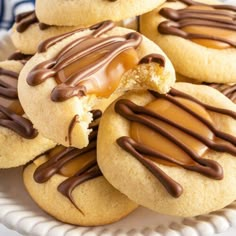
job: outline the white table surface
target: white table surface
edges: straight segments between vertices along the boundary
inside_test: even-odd
[[[10,230],[4,226],[5,225],[0,224],[0,236],[22,236],[22,235],[12,230]],[[230,228],[229,230],[224,233],[218,234],[215,235],[219,236],[236,236],[236,228]],[[191,236],[190,234],[189,236]]]

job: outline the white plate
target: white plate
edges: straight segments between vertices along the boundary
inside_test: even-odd
[[[210,214],[192,218],[187,218],[173,217],[161,215],[141,207],[124,219],[114,224],[98,227],[77,227],[72,225],[64,224],[55,220],[44,212],[33,202],[24,189],[21,172],[21,168],[7,170],[0,170],[0,222],[9,228],[15,230],[23,235],[32,236],[94,236],[100,235],[104,236],[113,235],[121,236],[125,235],[134,236],[193,236],[210,236],[215,234],[224,232],[231,227],[236,227],[236,202],[223,209]],[[0,61],[10,55],[14,50],[7,34],[0,42]],[[235,4],[235,0],[229,0],[228,2]]]
[[[22,169],[18,167],[17,169],[5,170],[0,170],[0,220],[5,226],[27,236],[77,236],[81,235],[85,236],[102,235],[120,235],[118,236],[126,235],[139,236],[143,235],[156,236],[209,236],[218,233],[224,232],[232,226],[236,226],[236,202],[222,210],[206,215],[193,218],[187,218],[173,217],[161,215],[141,207],[126,218],[116,223],[110,225],[98,227],[79,227],[62,223],[55,220],[44,212],[33,202],[24,189],[21,175]]]

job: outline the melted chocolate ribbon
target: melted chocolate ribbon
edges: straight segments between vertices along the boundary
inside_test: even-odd
[[[108,64],[118,55],[125,50],[138,47],[142,41],[142,37],[137,33],[130,33],[123,36],[112,36],[104,38],[100,36],[114,27],[114,22],[106,21],[90,27],[91,32],[87,35],[73,41],[62,49],[57,56],[45,62],[41,63],[32,70],[27,78],[28,85],[35,86],[43,82],[49,78],[54,77],[60,81],[59,84],[52,90],[51,97],[52,101],[59,102],[64,101],[74,96],[82,97],[86,95],[87,91],[86,87],[85,87],[79,83],[98,71],[103,67]],[[60,80],[60,73],[68,66],[86,57],[91,57],[95,54],[102,51],[103,52],[99,58],[93,61],[88,65],[82,68],[66,77],[65,81]],[[40,50],[44,49],[69,36],[76,32],[80,32],[86,29],[81,29],[50,40],[45,42],[40,46]],[[88,44],[85,49],[78,46]]]
[[[140,60],[139,64],[148,64],[154,62],[152,63],[156,63],[158,64],[162,67],[165,67],[165,57],[159,54],[153,54],[155,53],[151,54],[150,54],[144,57]]]
[[[13,86],[12,85],[7,83],[7,80],[1,79],[0,80],[0,96],[2,96],[6,98],[13,99],[18,99],[18,97],[17,88]],[[0,75],[11,77],[13,79],[18,80],[18,73],[11,71],[0,68]]]
[[[8,57],[8,60],[12,60],[19,61],[23,64],[24,64],[33,56],[31,55],[27,55],[20,52],[16,52],[12,54]]]
[[[168,34],[178,36],[187,39],[206,39],[213,40],[225,43],[232,46],[232,47],[236,47],[236,41],[229,40],[223,37],[218,37],[213,35],[209,35],[202,33],[201,34],[185,32],[182,28],[189,26],[202,26],[214,28],[220,28],[229,30],[236,31],[236,24],[234,20],[235,16],[236,8],[235,6],[223,5],[210,5],[189,0],[178,0],[189,6],[205,6],[210,7],[216,10],[196,9],[192,9],[186,8],[177,10],[169,8],[162,8],[159,13],[170,21],[164,21],[160,23],[158,27],[158,31],[162,34]],[[230,18],[226,20],[224,17]]]
[[[39,25],[40,30],[44,30],[49,28],[50,26],[43,23],[40,23],[35,13],[35,11],[31,11],[29,12],[25,12],[17,15],[15,19],[15,20],[17,24],[16,28],[17,32],[22,33],[26,31],[30,26],[36,23],[40,24]]]
[[[1,104],[0,105],[0,112],[2,115],[0,118],[0,125],[6,128],[10,129],[21,136],[27,139],[32,139],[36,137],[38,133],[33,127],[33,124],[27,119],[19,115],[14,112],[9,108],[5,107],[3,103]],[[0,76],[3,76],[3,79],[0,79],[0,96],[6,98],[4,99],[13,100],[18,100],[18,98],[17,87],[10,84],[4,76],[9,77],[13,79],[18,80],[18,74],[12,71],[7,70],[0,68]]]
[[[34,175],[34,180],[38,183],[44,183],[50,179],[53,175],[58,174],[63,167],[72,160],[76,158],[80,158],[80,156],[86,153],[96,149],[97,135],[98,124],[91,124],[91,128],[93,129],[92,135],[90,135],[90,142],[88,146],[82,149],[72,148],[74,147],[65,148],[61,151],[53,156],[46,162],[42,164],[35,170]],[[83,214],[85,214],[81,210],[76,204],[72,196],[72,192],[76,187],[85,182],[101,176],[103,176],[99,168],[96,159],[87,163],[85,166],[78,170],[76,174],[68,178],[64,181],[58,186],[58,191],[70,200],[73,205]],[[100,110],[94,110],[90,112],[92,112],[94,120],[99,120],[102,114]]]
[[[210,83],[212,84],[204,83],[207,85],[212,87],[216,89],[226,96],[235,103],[236,103],[236,84],[231,84],[233,85],[227,84],[222,84]]]
[[[173,97],[181,97],[192,101],[202,106],[206,109],[217,113],[229,116],[235,119],[236,117],[236,113],[232,111],[211,106],[204,104],[191,96],[172,88],[168,95],[162,95],[152,91],[150,91],[154,97],[165,99],[187,112],[208,127],[216,137],[218,137],[225,142],[218,142],[207,138],[168,119],[163,116],[158,114],[143,106],[139,106],[128,100],[119,100],[115,105],[115,111],[128,120],[132,122],[137,122],[142,124],[165,137],[180,148],[194,161],[195,165],[187,165],[171,157],[157,151],[136,141],[129,137],[122,137],[117,140],[118,145],[135,157],[139,161],[158,179],[172,196],[179,197],[183,191],[182,187],[162,171],[149,157],[166,161],[180,166],[188,170],[197,172],[211,178],[218,180],[223,179],[223,168],[215,161],[203,158],[193,151],[186,145],[180,141],[173,135],[151,120],[155,119],[159,120],[193,137],[197,140],[201,142],[210,149],[220,152],[226,152],[236,156],[236,137],[218,130],[207,120],[197,114],[177,100]]]
[[[1,105],[0,106],[0,111],[3,115],[4,113],[4,118],[0,118],[0,125],[9,129],[10,129],[24,138],[28,139],[32,139],[36,137],[38,134],[38,132],[33,128],[33,124],[27,119],[19,115],[18,115],[6,108]]]

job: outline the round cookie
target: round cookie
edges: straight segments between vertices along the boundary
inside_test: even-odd
[[[137,204],[133,202],[110,185],[103,176],[98,167],[96,161],[96,144],[93,140],[85,149],[67,148],[60,146],[56,147],[45,155],[40,157],[35,160],[24,169],[23,175],[24,183],[28,192],[34,200],[42,209],[62,222],[84,226],[92,226],[109,224],[119,220],[127,215],[137,208]]]
[[[235,146],[236,116],[236,105],[218,91],[208,86],[185,83],[176,83],[167,95],[161,95],[155,92],[132,92],[120,98],[105,111],[101,120],[98,135],[97,157],[99,166],[105,177],[113,186],[137,203],[160,213],[188,217],[207,213],[222,208],[235,200],[236,196],[236,189],[232,187],[236,182],[236,150]]]
[[[226,83],[235,82],[236,74],[236,68],[233,63],[236,59],[236,29],[233,23],[233,17],[236,9],[235,6],[224,6],[220,1],[214,0],[199,1],[189,0],[179,0],[175,1],[168,1],[160,7],[142,16],[140,23],[140,29],[142,33],[158,44],[169,57],[178,73],[189,78],[207,82]]]
[[[147,1],[139,0],[112,0],[77,0],[73,1],[57,0],[53,0],[49,1],[45,0],[36,0],[36,12],[37,16],[41,22],[51,25],[68,26],[74,26],[79,25],[88,26],[96,23],[101,21],[108,20],[119,21],[131,17],[140,15],[153,9],[164,2],[164,0],[151,0]],[[50,11],[46,10],[50,8]]]
[[[40,23],[37,18],[34,11],[30,11],[32,12],[22,13],[16,16],[16,22],[13,27],[11,33],[11,38],[16,48],[21,52],[25,54],[31,55],[36,53],[38,45],[43,41],[47,39],[76,29],[78,27],[70,27],[66,26],[60,27],[56,26],[52,26]]]
[[[88,143],[88,136],[91,131],[88,126],[92,120],[92,116],[91,111],[95,109],[103,110],[116,98],[127,91],[133,89],[146,89],[150,88],[165,94],[173,84],[175,80],[175,75],[173,67],[170,61],[156,45],[141,35],[133,31],[127,29],[114,26],[113,22],[105,21],[93,26],[89,28],[81,29],[75,31],[46,41],[40,45],[38,53],[30,59],[23,69],[20,75],[18,91],[21,103],[26,113],[30,118],[37,129],[46,137],[65,146],[72,146],[80,148],[85,147]]]
[[[42,153],[55,146],[55,143],[43,137],[34,129],[32,124],[26,117],[18,99],[17,88],[17,82],[19,73],[23,66],[20,62],[14,61],[5,61],[0,63],[0,143],[1,147],[0,154],[0,168],[7,168],[16,167],[25,164],[31,160],[36,156]]]

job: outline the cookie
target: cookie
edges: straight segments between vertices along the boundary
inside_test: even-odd
[[[11,38],[16,48],[22,53],[31,55],[36,53],[38,45],[43,41],[47,39],[76,29],[78,27],[69,27],[63,26],[65,27],[52,26],[44,24],[39,22],[34,11],[23,13],[22,13],[16,16],[16,22],[13,27],[11,33]]]
[[[229,99],[235,103],[236,103],[236,84],[221,84],[213,83],[209,84],[210,83],[206,84],[218,90],[223,94],[229,98]]]
[[[92,226],[108,224],[117,221],[130,213],[137,208],[137,205],[110,185],[103,176],[97,165],[96,158],[96,140],[92,140],[88,146],[82,149],[70,148],[59,146],[51,150],[45,155],[40,157],[35,160],[24,169],[23,175],[24,183],[28,192],[37,204],[46,212],[62,222],[84,226]]]
[[[142,33],[157,43],[169,57],[178,73],[189,78],[207,82],[224,83],[231,83],[236,81],[236,68],[233,63],[236,59],[236,28],[234,24],[233,18],[236,10],[236,6],[224,5],[219,1],[213,0],[200,1],[190,0],[178,0],[176,1],[168,1],[160,7],[149,13],[141,17],[140,29]]]
[[[19,73],[23,66],[20,62],[14,61],[5,61],[0,63],[0,143],[1,147],[0,154],[0,168],[7,168],[16,167],[24,164],[28,162],[38,155],[42,153],[55,146],[53,142],[41,136],[34,128],[31,122],[24,114],[24,112],[18,99],[17,88],[17,84]]]
[[[25,111],[37,129],[46,137],[56,142],[65,146],[71,146],[79,148],[85,147],[88,143],[88,136],[91,131],[89,125],[93,119],[91,111],[95,109],[103,110],[116,98],[127,91],[133,89],[146,89],[150,88],[165,94],[173,84],[175,80],[175,74],[171,63],[161,50],[153,43],[141,35],[133,31],[123,28],[115,27],[113,22],[109,21],[105,21],[87,28],[80,29],[46,41],[40,45],[38,53],[30,59],[21,72],[18,87],[20,100]]]
[[[37,0],[36,3],[36,12],[37,16],[41,22],[51,25],[68,26],[78,26],[76,25],[88,26],[96,23],[101,21],[108,20],[119,21],[131,17],[140,15],[153,9],[164,2],[164,0],[151,0],[147,1],[139,0],[128,0],[130,1],[122,0],[89,0],[91,1],[83,0],[68,1],[62,0],[53,0],[49,1],[45,0]],[[50,11],[46,10],[50,8]]]
[[[153,91],[136,93],[132,92],[114,102],[105,112],[101,120],[98,135],[97,157],[99,166],[105,177],[113,186],[137,203],[160,213],[185,217],[189,217],[207,213],[224,207],[236,199],[236,189],[232,187],[236,182],[236,150],[235,146],[236,116],[236,107],[234,103],[217,90],[205,85],[195,85],[187,83],[176,83],[167,95],[162,95]]]
[[[177,73],[176,76],[176,81],[179,82],[183,82],[195,84],[202,84],[210,86],[216,89],[222,93],[232,101],[235,103],[236,103],[236,84],[232,83],[231,84],[215,83],[208,83],[204,82],[202,83],[201,81],[188,78],[181,75]]]

